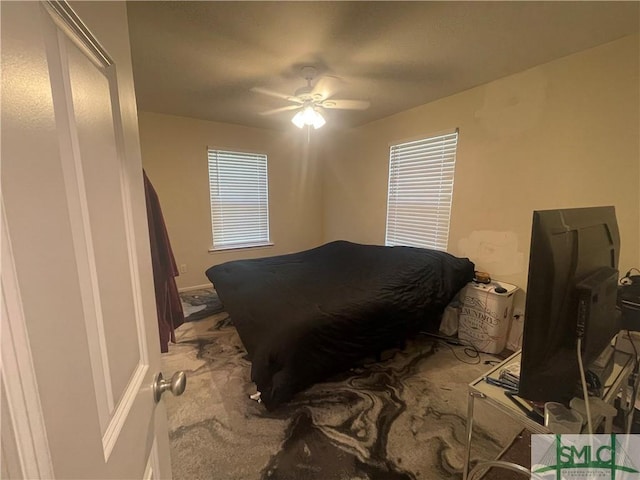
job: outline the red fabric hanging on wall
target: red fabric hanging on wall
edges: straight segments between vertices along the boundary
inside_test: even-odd
[[[149,232],[156,301],[161,352],[167,352],[169,341],[175,343],[175,329],[184,323],[184,316],[175,278],[179,273],[171,247],[158,196],[145,172],[143,172]]]

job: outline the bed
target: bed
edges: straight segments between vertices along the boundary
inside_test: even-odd
[[[337,241],[303,252],[257,259],[232,261],[209,268],[206,272],[235,326],[252,362],[251,376],[266,407],[272,409],[291,399],[294,394],[339,372],[346,370],[361,360],[403,343],[405,339],[422,331],[437,331],[444,308],[461,288],[473,278],[474,266],[468,259],[455,257],[445,252],[411,247],[389,247]]]

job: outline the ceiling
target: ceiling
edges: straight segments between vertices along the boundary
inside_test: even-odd
[[[365,111],[332,110],[327,112],[327,126],[343,128],[361,125],[526,69],[639,31],[640,2],[415,2],[383,1],[333,2],[192,2],[128,1],[128,11],[135,83],[139,109],[149,111],[262,128],[291,128],[291,112],[262,117],[259,112],[287,105],[287,101],[252,92],[251,88],[256,86],[291,94],[306,83],[300,75],[301,66],[315,66],[320,73],[337,76],[343,81],[336,97],[371,101],[371,107]]]

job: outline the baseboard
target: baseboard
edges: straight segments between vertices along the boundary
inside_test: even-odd
[[[211,283],[207,283],[207,284],[198,285],[186,287],[179,288],[178,291],[180,293],[184,292],[211,288],[213,287]]]

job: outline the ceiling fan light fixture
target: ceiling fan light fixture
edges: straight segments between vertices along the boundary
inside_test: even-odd
[[[315,116],[314,120],[312,124],[314,128],[314,129],[318,129],[325,125],[326,121],[324,118],[318,111],[314,110],[315,114]]]
[[[291,120],[293,124],[297,127],[301,129],[304,125],[303,112],[302,110],[297,112]]]
[[[321,128],[326,122],[323,116],[312,106],[307,106],[295,114],[291,121],[296,127],[301,128],[306,125],[312,126],[316,129]]]

